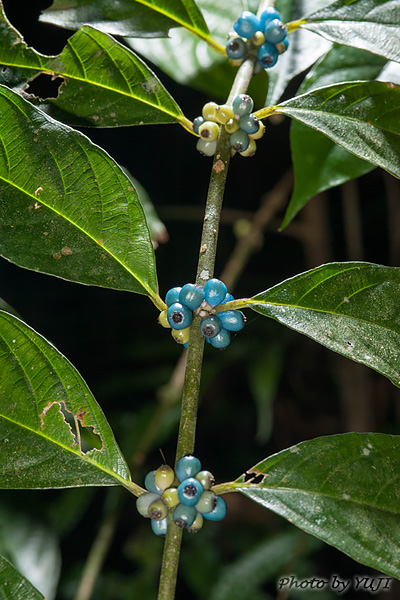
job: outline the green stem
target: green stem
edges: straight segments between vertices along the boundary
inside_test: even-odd
[[[229,143],[229,135],[222,126],[212,168],[205,211],[196,278],[196,283],[202,287],[209,279],[213,278],[221,213],[228,169],[231,156],[231,151]],[[204,340],[199,327],[200,317],[195,313],[191,329],[182,401],[180,424],[177,444],[176,461],[183,456],[194,453],[198,404],[204,346]],[[174,600],[182,536],[182,530],[173,523],[170,514],[163,556],[158,596],[158,600]],[[233,100],[238,94],[246,92],[254,70],[254,58],[249,58],[243,62],[238,71],[228,98],[227,103],[231,104]]]

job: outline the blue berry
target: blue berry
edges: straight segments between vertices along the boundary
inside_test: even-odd
[[[168,307],[172,305],[174,303],[179,301],[179,296],[181,289],[181,287],[172,287],[167,293],[165,297],[165,302]]]
[[[226,295],[227,291],[226,285],[221,281],[215,278],[214,278],[207,281],[204,287],[205,297],[206,302],[212,307],[216,306],[222,302]]]
[[[244,326],[245,322],[245,318],[242,312],[238,310],[229,310],[218,313],[218,317],[223,328],[229,331],[240,331]]]
[[[203,488],[201,484],[198,480],[193,477],[191,477],[184,480],[178,487],[178,497],[181,504],[188,506],[192,506],[196,505],[200,498],[203,492]]]
[[[199,128],[204,122],[204,118],[201,116],[199,116],[195,118],[193,122],[193,129],[194,133],[199,134]]]
[[[232,59],[240,59],[244,57],[246,52],[246,44],[243,39],[238,37],[239,38],[232,38],[227,42],[226,47],[226,52],[228,57]]]
[[[212,338],[220,332],[221,328],[221,322],[217,316],[209,316],[202,319],[200,326],[200,330],[203,336],[207,338]]]
[[[230,343],[230,333],[226,329],[222,328],[220,332],[215,336],[209,340],[210,344],[214,347],[219,349],[223,349],[227,347]]]
[[[232,107],[234,114],[238,114],[240,116],[251,113],[254,107],[254,103],[252,99],[249,95],[245,94],[240,94],[233,99]]]
[[[259,20],[254,13],[252,13],[249,11],[243,11],[233,26],[233,28],[238,35],[247,39],[249,39],[253,36],[255,32],[259,30],[260,26]]]
[[[280,19],[280,17],[279,13],[276,9],[272,7],[267,7],[263,12],[260,17],[260,31],[264,32],[266,26],[268,22],[272,21],[274,19]]]
[[[175,470],[178,479],[182,482],[186,479],[191,477],[195,477],[201,470],[201,462],[195,456],[189,455],[181,458],[177,463]]]
[[[243,152],[248,148],[249,144],[249,138],[247,133],[240,128],[237,132],[233,133],[230,137],[230,145],[235,151],[239,152]]]
[[[239,121],[239,125],[240,129],[244,131],[248,134],[253,134],[258,131],[260,126],[260,122],[258,118],[252,113],[251,114],[242,116]]]
[[[163,519],[158,521],[154,520],[151,521],[151,526],[154,533],[158,536],[165,536],[167,532],[168,517],[167,519],[167,517]]]
[[[159,494],[149,492],[143,494],[137,498],[136,503],[136,507],[138,511],[141,515],[145,517],[149,517],[149,512],[148,514],[149,507],[152,503],[160,498]]]
[[[183,286],[179,295],[179,302],[188,308],[193,311],[198,308],[204,299],[205,295],[204,290],[200,287],[194,284],[189,283]]]
[[[264,68],[269,68],[275,65],[277,61],[278,57],[278,52],[274,44],[266,42],[258,48],[257,54],[260,65]]]
[[[158,494],[161,494],[162,490],[158,487],[155,481],[156,470],[153,470],[148,473],[145,478],[144,485],[145,483],[145,488],[150,492]]]
[[[207,513],[203,513],[203,517],[208,520],[217,521],[221,520],[225,517],[227,509],[226,504],[223,498],[217,495],[215,507],[212,511]]]
[[[234,300],[234,296],[232,294],[228,293],[227,293],[223,301],[222,303],[221,301],[221,304],[225,304],[226,303]]]
[[[178,504],[173,513],[173,520],[178,527],[186,528],[190,528],[194,522],[197,515],[197,509],[193,506],[189,506],[182,504]]]
[[[192,321],[192,312],[187,307],[183,305],[179,302],[175,302],[168,308],[167,315],[168,321],[172,328],[177,330],[184,329],[190,326]]]
[[[286,37],[287,31],[285,26],[280,19],[274,19],[267,24],[264,32],[266,41],[271,43],[276,44],[282,41]]]

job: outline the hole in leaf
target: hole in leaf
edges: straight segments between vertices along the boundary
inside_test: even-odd
[[[265,477],[266,476],[257,470],[255,471],[247,471],[244,475],[244,480],[246,483],[257,484],[262,482]]]
[[[26,93],[35,95],[35,96],[43,99],[52,98],[58,98],[60,90],[60,87],[64,80],[64,78],[60,77],[54,77],[47,74],[41,73],[32,79],[26,89]]]

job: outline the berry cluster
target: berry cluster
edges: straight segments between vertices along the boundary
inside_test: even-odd
[[[179,526],[193,533],[201,529],[203,525],[203,519],[215,521],[223,520],[226,513],[226,504],[222,497],[217,496],[209,489],[216,483],[213,475],[208,471],[201,470],[201,463],[195,456],[184,456],[178,461],[175,474],[171,467],[163,465],[156,470],[149,472],[145,479],[145,487],[149,491],[138,497],[136,504],[138,512],[143,516],[151,518],[151,525],[154,533],[159,536],[166,535],[169,511],[173,509],[173,521]],[[179,483],[176,488],[173,484],[176,482],[175,475]]]
[[[269,68],[275,65],[278,59],[278,56],[286,51],[289,44],[287,34],[287,30],[280,18],[278,11],[274,7],[270,7],[262,12],[260,19],[253,12],[246,11],[242,12],[235,23],[233,27],[235,34],[230,35],[226,47],[226,52],[228,57],[236,61],[241,61],[245,56],[248,49],[247,42],[251,41],[252,45],[257,47],[257,56],[259,64],[262,68]]]
[[[224,125],[225,129],[230,135],[230,144],[234,152],[238,152],[243,156],[253,156],[256,150],[256,140],[261,138],[264,134],[265,130],[265,126],[252,112],[254,103],[251,97],[245,94],[240,94],[233,101],[232,106],[225,104],[220,106],[214,102],[210,102],[204,105],[202,112],[202,116],[197,117],[193,123],[193,132],[199,135],[199,139],[197,143],[197,150],[204,155],[211,156],[215,154],[220,125]]]
[[[202,334],[211,345],[222,350],[229,345],[231,332],[238,332],[244,327],[245,318],[242,312],[238,310],[229,310],[217,312],[215,307],[235,299],[227,290],[226,285],[218,279],[211,279],[205,284],[204,289],[197,285],[188,283],[183,286],[171,288],[166,294],[165,301],[168,308],[160,313],[159,321],[162,326],[172,328],[171,333],[175,340],[187,347],[194,310],[201,316],[200,329]]]

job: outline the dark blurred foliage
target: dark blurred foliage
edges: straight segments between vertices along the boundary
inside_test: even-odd
[[[306,439],[353,430],[398,433],[400,393],[388,381],[363,366],[351,362],[276,323],[251,313],[246,327],[225,353],[206,347],[196,451],[203,464],[214,472],[219,482],[231,480],[264,457]],[[1,296],[35,329],[52,342],[80,371],[103,409],[128,460],[134,452],[140,434],[153,413],[161,387],[167,384],[182,351],[157,323],[157,312],[146,297],[83,286],[21,269],[1,259],[0,264]],[[398,184],[377,169],[358,181],[312,200],[291,226],[281,234],[278,229],[283,213],[277,214],[256,254],[251,259],[234,291],[236,297],[250,296],[300,272],[324,262],[358,259],[390,265],[400,264],[393,220],[394,209],[389,197],[398,194]],[[126,492],[118,502],[108,489],[2,492],[3,500],[49,524],[60,537],[63,563],[58,600],[72,600],[88,554],[100,523],[116,502],[121,503],[114,537],[93,597],[97,600],[155,599],[163,542],[150,534],[149,524],[136,513],[133,499]],[[83,131],[144,185],[169,232],[169,242],[160,245],[156,252],[161,296],[172,286],[194,280],[203,209],[212,161],[197,154],[194,139],[178,126],[147,127]],[[293,529],[287,522],[244,498],[230,495],[228,517],[222,524],[209,524],[196,537],[185,536],[177,598],[205,599],[224,568],[268,538]],[[215,275],[219,276],[236,243],[234,223],[238,217],[246,219],[256,210],[264,194],[270,191],[290,166],[289,122],[270,125],[254,159],[233,158],[229,173]],[[47,1],[3,0],[8,17],[30,45],[47,54],[59,53],[71,33],[37,22],[38,12],[51,4]],[[345,577],[371,572],[334,549],[316,542],[316,549],[287,555],[287,566],[293,573],[329,578],[333,572]],[[260,431],[252,384],[255,363],[262,365],[271,347],[276,348],[279,356],[273,406],[264,406],[264,416],[274,424],[270,433]],[[169,463],[174,460],[178,412],[174,409],[142,465],[132,475],[140,484],[146,472],[160,465],[160,445]],[[159,77],[188,117],[195,117],[209,98],[177,84],[159,72]],[[277,573],[252,599],[278,597],[276,590]],[[48,93],[48,81],[36,82],[39,93]],[[395,584],[391,592],[378,596],[388,600],[397,597]],[[354,211],[344,210],[344,199]],[[366,598],[371,594],[358,593],[357,598]]]

